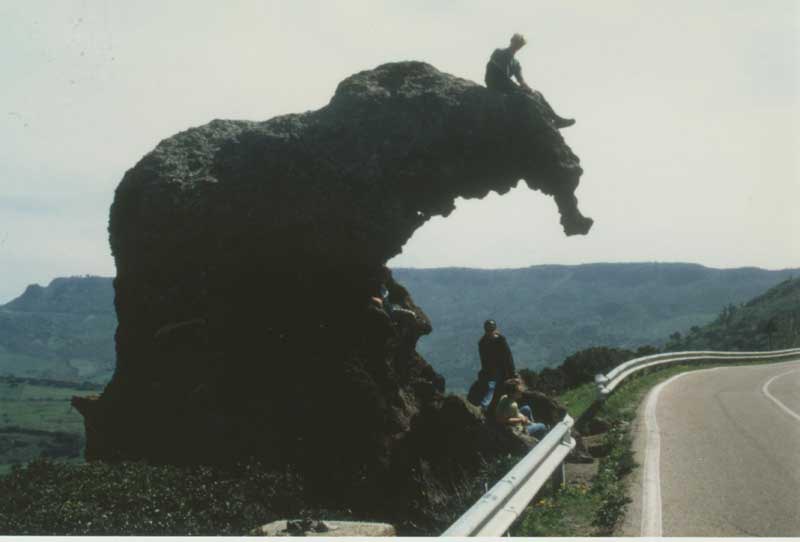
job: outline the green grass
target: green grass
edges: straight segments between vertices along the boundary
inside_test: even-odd
[[[569,415],[575,419],[579,418],[593,403],[597,396],[596,386],[593,382],[589,382],[569,390],[558,396],[557,400],[567,408]]]
[[[0,475],[7,474],[13,465],[27,463],[43,455],[79,463],[84,437],[84,428],[82,416],[70,405],[70,400],[73,395],[88,395],[87,391],[67,388],[0,382],[0,445]],[[50,434],[35,434],[30,431],[42,431]]]
[[[512,529],[512,535],[528,537],[535,536],[583,537],[594,536],[610,536],[616,523],[621,516],[629,500],[625,492],[624,478],[635,466],[633,461],[630,439],[625,424],[620,424],[613,429],[606,435],[606,441],[610,447],[609,455],[600,461],[597,474],[590,483],[580,482],[569,482],[563,487],[547,496],[541,496],[523,513],[519,522]]]
[[[70,404],[70,400],[73,395],[88,395],[87,391],[65,388],[19,384],[0,383],[0,427],[14,426],[45,431],[56,431],[76,433],[83,433],[83,420],[81,416]]]
[[[591,532],[592,528],[591,519],[600,502],[599,496],[592,492],[589,484],[572,484],[559,491],[556,495],[540,499],[530,507],[519,524],[512,531],[513,536],[524,536],[528,537],[539,536],[574,537],[581,533]]]
[[[257,464],[243,464],[224,468],[152,466],[141,463],[106,464],[99,462],[82,465],[72,465],[37,460],[0,478],[0,535],[178,535],[246,535],[251,529],[277,519],[300,516],[305,507],[302,479],[293,473],[273,473]]]

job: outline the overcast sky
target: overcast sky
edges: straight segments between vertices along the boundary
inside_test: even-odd
[[[504,196],[457,202],[457,210],[447,219],[435,218],[418,231],[391,266],[519,267],[547,263],[686,261],[717,267],[755,266],[773,269],[800,266],[800,106],[800,16],[796,1],[538,1],[243,1],[0,0],[0,302],[9,301],[29,284],[67,275],[115,275],[105,230],[114,189],[126,170],[163,138],[216,118],[263,120],[279,114],[316,109],[327,103],[341,78],[386,62],[411,59],[427,61],[443,71],[481,83],[487,56],[517,31],[526,35],[529,44],[517,54],[528,82],[547,97],[560,114],[577,118],[577,125],[562,132],[586,170],[577,193],[583,213],[596,219],[590,235],[566,238],[561,231],[554,201],[521,185]]]

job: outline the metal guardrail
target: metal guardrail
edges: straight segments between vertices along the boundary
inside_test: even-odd
[[[600,374],[595,377],[597,388],[598,400],[602,401],[612,393],[617,386],[629,376],[639,371],[655,366],[691,362],[732,361],[750,361],[788,359],[800,355],[800,348],[762,352],[732,352],[710,351],[691,351],[659,354],[633,359],[616,367],[604,375]]]
[[[564,460],[576,444],[570,433],[574,421],[568,414],[564,420],[551,429],[545,437],[503,478],[499,481],[440,536],[446,537],[499,536],[506,532],[544,485],[563,464]],[[800,348],[775,351],[753,352],[692,351],[657,354],[634,359],[619,365],[604,375],[600,374],[595,377],[599,402],[603,401],[629,376],[639,371],[655,366],[691,362],[730,361],[749,361],[790,359],[800,357]]]
[[[553,427],[533,449],[504,477],[499,481],[441,535],[445,537],[486,536],[500,536],[506,532],[552,475],[562,466],[565,458],[576,445],[575,440],[570,436],[574,420],[567,414],[564,419]]]

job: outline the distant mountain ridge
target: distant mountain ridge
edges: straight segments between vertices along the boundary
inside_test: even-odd
[[[490,317],[497,320],[500,330],[508,339],[518,367],[536,370],[557,366],[574,352],[595,346],[605,346],[632,349],[645,345],[661,346],[675,332],[683,332],[713,320],[724,306],[746,302],[783,280],[800,274],[798,269],[771,271],[757,268],[717,269],[686,263],[602,263],[579,265],[546,265],[517,269],[485,270],[458,268],[422,269],[394,269],[394,277],[408,288],[417,303],[426,310],[433,323],[434,333],[420,340],[418,351],[447,377],[449,389],[466,389],[474,378],[478,365],[477,342],[482,332],[482,322]]]
[[[466,390],[474,377],[478,366],[477,345],[484,319],[495,318],[511,345],[518,367],[536,370],[558,366],[569,355],[594,345],[634,349],[646,344],[663,345],[676,331],[686,336],[690,328],[707,324],[716,318],[724,307],[744,303],[791,276],[800,276],[800,269],[769,271],[752,267],[724,270],[683,263],[628,263],[622,264],[546,265],[517,269],[486,270],[463,268],[418,269],[398,268],[392,272],[432,319],[435,332],[419,341],[418,351],[447,378],[449,390]],[[116,329],[113,278],[86,276],[54,279],[48,286],[30,285],[22,295],[0,307],[0,375],[79,382],[106,383],[115,366],[114,333]]]
[[[46,288],[36,284],[29,285],[23,294],[4,305],[0,305],[0,309],[19,312],[47,312],[83,314],[114,313],[113,300],[114,294],[112,278],[86,275],[82,277],[63,277],[53,279]]]
[[[56,278],[46,287],[35,285],[28,286],[22,295],[0,307],[0,375],[80,382],[106,383],[113,372],[115,360],[114,337],[117,322],[113,304],[114,294],[112,278],[85,276],[79,277]]]

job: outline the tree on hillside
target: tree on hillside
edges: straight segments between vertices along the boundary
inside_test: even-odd
[[[682,336],[680,332],[676,331],[669,336],[669,338],[664,347],[666,351],[680,350],[683,346],[682,341]]]
[[[736,306],[733,304],[729,304],[723,308],[719,317],[719,321],[727,328],[730,324],[736,312]]]
[[[775,317],[773,317],[766,321],[763,325],[763,332],[767,334],[768,342],[768,349],[771,350],[773,342],[773,335],[779,330]]]

